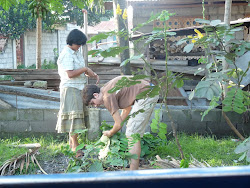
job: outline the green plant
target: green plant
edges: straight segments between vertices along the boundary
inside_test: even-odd
[[[114,170],[118,168],[124,168],[128,165],[131,158],[137,158],[137,156],[129,153],[130,148],[140,139],[138,135],[132,135],[133,140],[128,140],[125,135],[121,133],[118,133],[111,138],[110,138],[109,142],[110,142],[107,156],[103,158],[100,158],[100,152],[102,148],[107,146],[102,141],[98,140],[97,142],[85,144],[81,144],[75,149],[77,150],[81,149],[84,153],[84,156],[80,159],[74,158],[75,152],[72,152],[69,146],[62,146],[61,151],[67,156],[71,157],[68,168],[67,172],[90,172],[103,171],[107,169],[110,170]],[[110,129],[110,125],[105,122],[102,122],[101,130],[106,130]],[[81,134],[80,131],[76,133]],[[81,133],[85,133],[85,131]]]
[[[47,62],[47,61],[45,58],[44,61],[41,67],[43,69],[55,69],[59,68],[57,67],[57,63],[52,61]]]
[[[134,32],[142,27],[156,20],[163,22],[164,27],[160,29],[154,28],[152,35],[143,37],[134,41],[135,45],[134,46],[142,40],[145,40],[145,45],[149,45],[149,43],[157,39],[162,38],[164,39],[166,55],[165,63],[166,61],[166,70],[165,74],[160,78],[158,78],[156,73],[139,49],[135,48],[133,49],[140,55],[135,55],[123,61],[120,66],[126,66],[126,64],[132,60],[138,59],[142,59],[145,65],[142,71],[149,69],[153,72],[153,75],[144,75],[133,73],[133,77],[129,78],[124,77],[118,82],[114,88],[108,91],[112,93],[124,87],[128,87],[136,84],[140,82],[140,79],[144,79],[155,80],[156,82],[155,86],[151,86],[145,91],[140,94],[135,98],[139,99],[149,97],[153,97],[160,94],[162,95],[168,115],[171,121],[171,126],[173,130],[173,133],[176,139],[176,142],[180,151],[181,157],[184,160],[184,155],[182,151],[181,147],[178,141],[175,125],[170,112],[167,105],[167,97],[170,89],[177,87],[182,87],[184,83],[183,79],[181,74],[172,73],[172,72],[168,70],[167,61],[167,45],[166,45],[168,37],[172,36],[176,34],[175,32],[169,32],[166,23],[173,14],[167,11],[163,11],[157,14],[152,14],[150,18],[147,22],[140,24],[131,31]],[[104,57],[113,56],[113,57],[119,54],[130,47],[125,46],[121,47],[110,48],[106,50],[101,49],[89,51],[89,55],[95,55],[100,54]],[[99,40],[107,38],[109,36],[116,35],[122,38],[129,38],[130,34],[125,29],[118,31],[113,31],[105,33],[100,34],[91,38],[88,42],[90,43],[94,41],[98,42]],[[157,132],[160,137],[164,139],[166,132],[166,125],[155,120],[152,125],[154,131]],[[132,115],[133,116],[141,112],[139,111],[134,114],[131,114],[125,121]],[[159,128],[156,126],[159,125]]]
[[[242,90],[241,82],[250,68],[250,60],[248,63],[248,67],[244,70],[240,69],[236,63],[237,59],[245,54],[250,48],[250,42],[235,39],[235,32],[243,30],[239,27],[222,24],[220,20],[212,20],[212,21],[201,19],[195,19],[196,22],[204,24],[203,30],[207,33],[204,36],[200,31],[196,30],[194,31],[199,35],[195,37],[189,36],[177,42],[177,44],[181,44],[186,41],[190,41],[188,45],[185,46],[184,51],[188,54],[196,44],[204,46],[206,50],[206,57],[204,62],[206,65],[206,69],[201,69],[196,72],[207,70],[208,74],[200,81],[189,97],[190,101],[194,96],[199,97],[205,97],[211,101],[209,109],[205,111],[202,117],[202,120],[207,113],[214,108],[220,105],[222,101],[222,113],[228,124],[241,139],[244,140],[244,138],[236,129],[227,116],[225,112],[233,111],[240,114],[246,112],[248,107],[250,104],[250,93]],[[225,70],[222,65],[222,60],[224,60],[231,66]],[[226,84],[227,88],[224,87]],[[227,93],[227,89],[229,89]]]
[[[244,159],[248,162],[250,162],[250,137],[247,139],[246,139],[235,148],[234,152],[237,154],[244,153],[239,157],[238,161],[243,161]]]
[[[11,76],[9,75],[5,75],[1,77],[0,76],[0,80],[13,80],[15,79]]]
[[[166,139],[167,129],[167,124],[162,122],[160,122],[160,109],[156,109],[158,110],[155,110],[155,118],[153,119],[151,125],[150,123],[151,130],[153,133],[157,133],[160,138],[162,139]]]

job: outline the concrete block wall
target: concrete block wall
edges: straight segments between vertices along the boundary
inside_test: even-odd
[[[11,109],[5,110],[7,109],[1,109],[0,112],[0,131],[3,132],[8,132],[12,133],[17,132],[55,132],[55,129],[57,118],[58,109]]]
[[[27,132],[32,132],[47,133],[45,132],[56,133],[55,128],[56,126],[58,109],[12,109],[8,110],[4,109],[0,109],[0,132],[4,133]],[[226,136],[230,135],[235,136],[233,132],[227,124],[221,114],[221,112],[219,109],[215,109],[209,112],[202,122],[201,119],[201,114],[205,110],[195,109],[170,109],[170,113],[173,119],[178,132],[185,132],[189,134],[197,133],[200,134],[222,136]],[[90,118],[89,134],[88,136],[90,140],[94,140],[101,133],[99,128],[101,124],[101,122],[105,120],[107,124],[113,125],[114,122],[112,117],[109,112],[105,109],[97,108],[89,108],[89,120]],[[230,112],[226,114],[232,121],[236,127],[244,136],[248,137],[250,133],[250,122],[246,123],[243,122],[242,115]],[[160,120],[168,125],[167,130],[170,134],[172,130],[169,117],[165,109],[160,112]],[[151,122],[154,117],[154,113],[152,113],[151,117],[146,129],[146,132],[150,132],[150,126]],[[121,131],[125,132],[127,126],[124,125]]]
[[[0,69],[12,69],[13,67],[13,61],[12,56],[13,52],[12,45],[12,41],[13,40],[9,39],[7,45],[5,49],[1,54],[0,52]]]

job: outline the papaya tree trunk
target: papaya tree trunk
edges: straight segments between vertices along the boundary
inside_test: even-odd
[[[117,23],[117,27],[118,31],[119,31],[123,30],[127,32],[127,36],[122,37],[118,36],[117,37],[117,42],[120,47],[125,47],[125,46],[129,47],[128,27],[128,24],[127,19],[123,20],[122,15],[117,15],[116,12],[117,4],[119,4],[121,9],[124,10],[126,7],[127,9],[127,1],[125,0],[113,0],[113,6],[115,18]],[[124,75],[131,75],[131,66],[129,61],[127,64],[121,67],[121,74]],[[120,55],[120,59],[122,63],[125,60],[130,58],[129,49],[125,49]]]
[[[232,0],[226,0],[225,3],[225,7],[224,20],[225,24],[230,25],[231,18],[231,14]],[[222,63],[223,71],[227,70],[229,66],[225,59],[225,57],[222,61]],[[228,91],[228,84],[224,83],[226,84],[223,84],[223,89],[224,89],[223,93],[225,97]],[[225,42],[226,51],[229,52],[228,42]]]
[[[40,17],[37,18],[36,34],[36,69],[41,69],[41,45],[42,29],[42,18]]]
[[[245,139],[241,134],[235,127],[232,123],[230,119],[228,117],[225,112],[222,111],[222,114],[224,118],[229,126],[241,140],[244,141]]]
[[[230,25],[231,18],[231,14],[232,0],[226,0],[225,3],[224,24]],[[246,139],[241,135],[241,134],[235,127],[231,121],[228,117],[225,112],[222,111],[222,114],[224,118],[229,126],[234,132],[242,141]],[[223,98],[225,98],[227,94],[228,90],[228,84],[226,83],[224,84],[223,85]],[[229,67],[228,63],[226,62],[225,57],[222,62],[223,71],[227,70]],[[230,49],[228,45],[228,42],[225,42],[225,49],[228,54],[230,50]]]

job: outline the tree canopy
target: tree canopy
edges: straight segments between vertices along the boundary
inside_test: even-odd
[[[84,25],[83,24],[83,15],[81,11],[84,7],[88,12],[88,25],[94,25],[100,22],[104,17],[108,19],[113,16],[112,11],[104,11],[103,1],[99,1],[94,5],[95,0],[82,1],[74,0],[49,0],[49,11],[43,20],[43,30],[53,30],[55,24],[59,25],[63,25],[67,23],[75,23],[80,26]],[[27,6],[33,1],[27,0],[0,0],[0,20],[1,18],[0,27],[0,32],[2,35],[10,37],[11,39],[18,38],[22,35],[25,31],[30,30],[36,27],[36,21],[31,11]]]

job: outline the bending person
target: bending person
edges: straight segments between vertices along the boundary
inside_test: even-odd
[[[116,133],[122,128],[121,124],[124,119],[131,113],[137,112],[138,110],[143,109],[144,111],[143,113],[139,113],[134,117],[130,117],[127,123],[126,132],[126,137],[130,140],[132,134],[139,133],[142,138],[144,133],[150,117],[158,100],[159,96],[158,95],[152,98],[148,98],[144,99],[136,100],[136,95],[150,88],[144,88],[150,85],[148,81],[140,79],[141,83],[129,87],[125,87],[114,93],[108,93],[109,90],[113,88],[116,84],[123,76],[119,76],[106,83],[101,89],[95,85],[86,85],[83,91],[83,99],[86,106],[91,105],[96,107],[102,105],[103,105],[108,109],[112,116],[115,122],[113,127],[111,130],[102,132],[104,136],[112,137]],[[141,152],[141,145],[139,140],[138,142],[134,144],[130,151],[131,154],[137,154],[138,158],[136,159],[131,159],[130,170],[137,170],[139,167],[139,160]],[[123,109],[120,115],[119,109]]]

